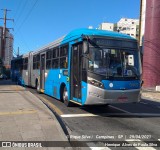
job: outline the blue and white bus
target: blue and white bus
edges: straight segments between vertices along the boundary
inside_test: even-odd
[[[76,103],[80,105],[97,105],[119,103],[128,103],[137,102],[140,100],[141,86],[141,70],[140,51],[139,51],[136,39],[124,34],[116,32],[92,29],[77,29],[57,40],[37,50],[16,58],[12,60],[11,75],[13,80],[16,80],[20,84],[35,87],[39,93],[41,92],[63,101],[68,106],[72,103]]]

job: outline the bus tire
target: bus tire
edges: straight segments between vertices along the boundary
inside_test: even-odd
[[[67,107],[70,107],[71,106],[71,102],[69,102],[68,97],[68,92],[66,86],[64,86],[62,94],[62,98],[64,103]]]

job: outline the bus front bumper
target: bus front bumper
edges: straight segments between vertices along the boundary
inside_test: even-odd
[[[141,98],[141,94],[140,89],[136,89],[122,90],[107,90],[96,87],[92,85],[88,84],[88,89],[87,98],[85,102],[85,105],[99,105],[106,104],[123,103],[128,103],[139,102]]]

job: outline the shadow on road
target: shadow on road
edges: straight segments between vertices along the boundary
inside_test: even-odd
[[[81,107],[79,108],[88,113],[94,114],[103,117],[111,117],[128,118],[139,118],[156,117],[160,117],[160,107],[156,107],[159,106],[160,106],[160,102],[152,102],[148,100],[145,100],[146,103],[140,103],[122,104],[117,104],[105,106],[89,106]]]

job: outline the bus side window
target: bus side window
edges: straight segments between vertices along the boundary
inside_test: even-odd
[[[40,54],[36,54],[38,55],[34,55],[33,58],[33,70],[39,69],[40,67]]]
[[[37,67],[36,64],[37,66],[36,60],[37,56],[35,54],[33,57],[33,69],[34,71]]]
[[[40,69],[40,54],[37,54],[36,63],[36,69]]]
[[[69,49],[68,45],[61,47],[60,50],[60,68],[67,68],[68,66],[68,47]]]
[[[23,61],[23,70],[28,70],[28,58],[24,58]]]
[[[59,68],[59,48],[57,47],[58,48],[53,48],[52,53],[52,67],[53,69],[58,68]]]
[[[46,69],[51,69],[51,67],[52,61],[51,63],[52,55],[52,50],[48,50],[46,54]]]

